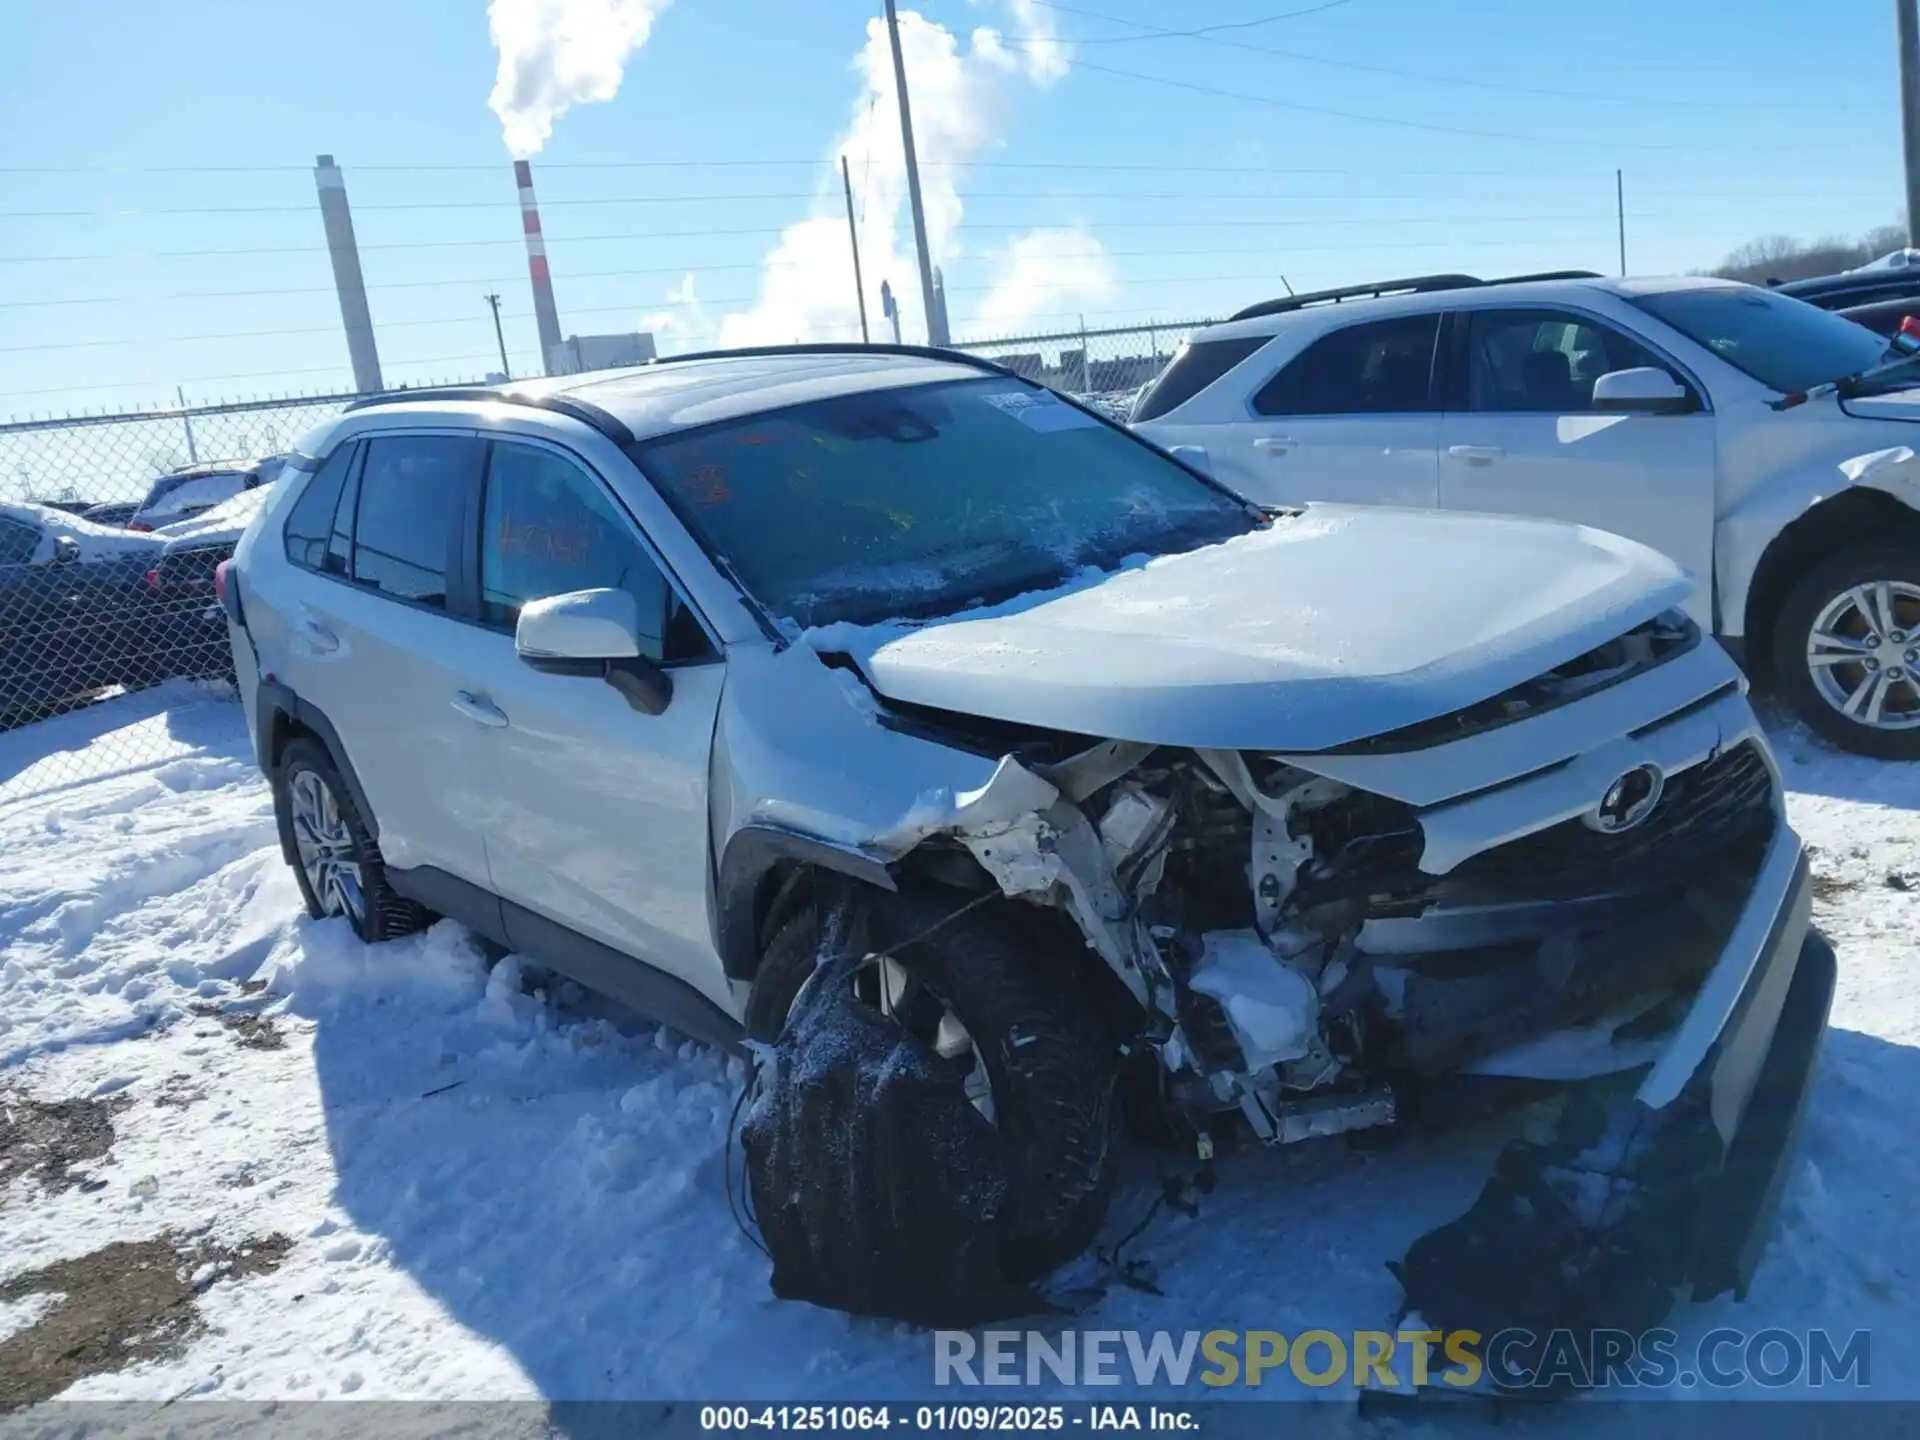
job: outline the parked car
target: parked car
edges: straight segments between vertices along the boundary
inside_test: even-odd
[[[1915,326],[1920,325],[1920,293],[1908,298],[1847,307],[1835,312],[1844,318],[1891,339],[1897,336],[1912,339]],[[1908,320],[1913,320],[1916,325],[1908,325]]]
[[[116,501],[92,504],[80,512],[84,517],[98,524],[124,528],[140,509],[142,501]]]
[[[158,677],[150,673],[144,574],[163,544],[152,538],[97,525],[64,511],[31,503],[0,503],[0,728],[12,728],[53,714],[110,687],[145,685]]]
[[[1132,415],[1139,434],[1182,451],[1249,496],[1269,504],[1322,500],[1538,515],[1593,525],[1653,545],[1702,580],[1688,609],[1820,733],[1849,749],[1892,758],[1920,758],[1920,465],[1911,446],[1920,434],[1920,376],[1876,334],[1774,291],[1709,279],[1631,280],[1563,275],[1490,282],[1445,275],[1272,301],[1201,331],[1146,393]]]
[[[1827,310],[1843,310],[1865,305],[1920,297],[1920,268],[1902,265],[1868,268],[1769,284],[1776,293],[1788,295]]]
[[[155,532],[166,543],[145,577],[152,622],[152,649],[156,663],[168,675],[232,682],[235,677],[226,619],[213,588],[217,565],[229,558],[249,522],[273,492],[271,482],[240,494],[210,510]]]
[[[259,461],[226,461],[201,463],[156,479],[126,525],[135,531],[154,531],[212,509],[244,491],[252,489],[275,478],[286,457],[276,456]]]
[[[1558,1304],[1593,1301],[1636,1333],[1656,1321],[1602,1299],[1740,1287],[1763,1234],[1833,987],[1833,954],[1808,927],[1809,873],[1738,669],[1686,616],[1690,582],[1647,546],[1562,522],[1335,506],[1268,512],[1085,408],[970,356],[900,347],[810,346],[676,358],[630,371],[369,400],[313,431],[219,575],[245,712],[307,908],[379,942],[443,916],[719,1045],[761,1042],[745,1167],[779,1293],[906,1319],[974,1318],[1091,1241],[1113,1190],[1120,1109],[1192,1158],[1243,1135],[1277,1143],[1392,1123],[1478,1070],[1541,1077],[1526,1041],[1616,1027],[1585,1073],[1634,1070],[1547,1147],[1522,1148],[1459,1226],[1498,1229],[1498,1255],[1451,1232],[1415,1247],[1402,1271],[1410,1304],[1443,1329],[1477,1310],[1460,1269],[1555,1277]],[[1544,1169],[1609,1201],[1574,1209]],[[1523,1211],[1507,1191],[1520,1176],[1539,1196]]]

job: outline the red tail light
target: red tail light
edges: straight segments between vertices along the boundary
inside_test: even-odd
[[[130,531],[146,533],[150,533],[154,530],[152,525],[142,521],[129,521],[126,527]]]
[[[148,589],[157,591],[160,587],[160,575],[157,568],[150,568],[145,574],[145,583]]]
[[[213,578],[213,585],[216,598],[222,605],[226,604],[229,585],[229,574],[230,560],[221,560],[215,568]]]
[[[1898,332],[1900,336],[1909,340],[1920,342],[1920,316],[1908,315],[1902,319]]]

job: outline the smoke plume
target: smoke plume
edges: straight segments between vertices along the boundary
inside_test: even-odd
[[[506,146],[517,159],[538,154],[550,137],[556,119],[573,106],[610,100],[619,92],[627,59],[648,41],[654,21],[671,0],[491,0],[488,9],[490,36],[500,56],[496,79],[488,104],[499,118]]]

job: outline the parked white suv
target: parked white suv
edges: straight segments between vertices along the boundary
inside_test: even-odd
[[[1737,667],[1681,613],[1690,585],[1675,565],[1636,543],[1568,524],[1331,506],[1269,514],[1102,418],[996,367],[944,352],[847,345],[730,353],[503,388],[393,395],[312,432],[219,577],[249,722],[307,904],[381,941],[441,915],[717,1044],[761,1041],[746,1166],[779,1293],[931,1322],[977,1320],[1095,1236],[1113,1184],[1120,1109],[1198,1158],[1241,1135],[1276,1143],[1431,1118],[1474,1077],[1616,1076],[1588,1120],[1506,1168],[1462,1226],[1498,1225],[1507,1260],[1563,1277],[1568,1302],[1742,1286],[1785,1158],[1833,987],[1833,953],[1809,928],[1809,874]],[[1446,1234],[1408,1256],[1402,1279],[1431,1324],[1491,1320],[1457,1265],[1478,1246]],[[1518,1175],[1570,1197],[1515,1221],[1505,1189]],[[1627,1286],[1615,1266],[1624,1251],[1653,1278]]]
[[[1131,420],[1143,435],[1183,452],[1253,499],[1274,504],[1324,500],[1547,516],[1596,526],[1649,544],[1676,559],[1702,582],[1689,611],[1722,638],[1755,676],[1772,682],[1811,726],[1840,745],[1881,757],[1920,758],[1920,461],[1915,460],[1920,370],[1862,327],[1775,292],[1713,279],[1611,280],[1585,273],[1489,282],[1448,275],[1304,295],[1254,306],[1198,335],[1139,400]]]

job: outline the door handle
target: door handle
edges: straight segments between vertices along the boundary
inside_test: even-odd
[[[1503,457],[1505,453],[1503,447],[1486,445],[1458,444],[1447,447],[1449,455],[1474,464],[1487,464]]]
[[[303,618],[299,623],[298,627],[301,637],[317,651],[323,653],[330,653],[338,650],[340,642],[337,635],[331,630],[310,618]]]
[[[1252,441],[1255,449],[1278,457],[1283,456],[1296,447],[1298,442],[1292,437],[1261,437]]]
[[[452,708],[473,721],[489,728],[503,728],[510,722],[505,712],[491,702],[468,691],[462,690],[456,692],[451,702]]]

